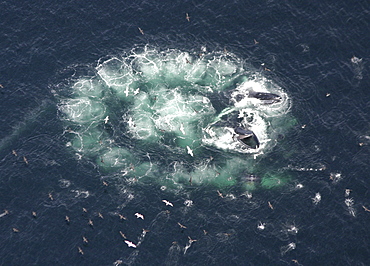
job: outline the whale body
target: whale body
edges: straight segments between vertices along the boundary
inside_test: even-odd
[[[255,149],[259,148],[260,143],[257,137],[254,133],[253,131],[240,127],[238,127],[234,129],[235,133],[238,134],[237,139],[244,145],[250,148]]]
[[[263,92],[256,92],[250,91],[249,94],[250,97],[256,98],[262,101],[266,104],[271,104],[275,103],[280,102],[282,98],[278,95],[273,93]]]

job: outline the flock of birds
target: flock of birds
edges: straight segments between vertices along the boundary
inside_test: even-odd
[[[355,217],[354,204],[354,199],[349,197],[352,190],[350,189],[346,189],[344,194],[345,198],[345,204],[348,208],[349,213]],[[136,248],[140,245],[143,238],[149,230],[143,229],[140,241],[136,243],[127,239],[126,235],[121,231],[119,232],[125,244],[130,248]],[[291,250],[296,249],[296,244],[293,242],[285,246],[281,247],[281,254],[283,255]],[[333,183],[337,183],[342,178],[340,173],[331,173],[329,178]],[[185,254],[190,247],[191,247],[192,243],[198,241],[188,236],[189,241],[183,249]],[[321,200],[321,195],[318,191],[312,199],[313,204],[319,204]],[[294,234],[298,234],[298,229],[295,225],[288,227],[287,231]],[[257,225],[257,230],[266,230],[266,223],[260,221]],[[173,203],[165,199],[162,200],[166,207],[174,207]],[[145,219],[144,215],[138,212],[133,215],[138,219]],[[0,218],[10,214],[9,210],[4,210],[4,212],[0,214]],[[84,252],[81,246],[77,246],[78,253],[84,256]],[[65,218],[66,225],[70,225],[71,221],[70,217],[66,215]],[[84,245],[88,244],[89,240],[84,236],[82,236],[82,240]],[[49,200],[53,201],[55,196],[49,191],[48,196]],[[91,227],[94,228],[94,223],[92,219],[89,219],[87,224]],[[268,206],[271,210],[275,210],[273,204],[269,201],[267,201]],[[186,229],[187,227],[179,222],[176,224],[182,229]],[[127,218],[121,214],[118,213],[120,220],[127,220]],[[304,186],[300,183],[295,186],[297,190],[298,189],[302,189]],[[26,165],[29,165],[28,159],[23,155],[23,160]],[[225,198],[225,196],[217,189],[218,196],[221,198]],[[12,230],[15,233],[20,233],[20,229],[13,227]],[[32,210],[31,215],[35,218],[37,218],[37,213]],[[100,219],[104,219],[103,214],[99,212],[97,215]],[[16,151],[12,149],[12,154],[18,158],[18,155]],[[252,194],[249,192],[246,193],[247,198],[252,198]],[[368,208],[363,205],[362,206],[365,212],[370,212]],[[108,183],[106,181],[102,181],[103,186],[108,186]],[[83,214],[88,212],[86,208],[82,208]],[[119,260],[115,262],[117,266],[123,262]],[[307,168],[306,171],[313,171],[316,169]],[[206,235],[208,232],[203,229],[203,233]],[[184,205],[188,205],[187,201]],[[297,263],[299,261],[292,260]],[[109,119],[108,116],[105,121]],[[319,170],[322,171],[321,167]],[[303,171],[301,168],[299,170]],[[170,212],[167,210],[168,214]]]
[[[127,247],[136,249],[140,245],[148,230],[143,229],[141,236],[136,243],[127,239],[126,235],[121,230],[119,233]],[[350,198],[351,189],[345,189],[345,204],[348,208],[349,213],[355,217],[354,202],[353,198]],[[282,246],[280,251],[282,255],[296,248],[296,244],[292,242],[285,246]],[[191,247],[193,243],[198,241],[188,236],[188,241],[183,249],[183,253],[186,254],[187,250]],[[331,173],[329,178],[334,183],[338,182],[342,178],[340,173]],[[318,191],[312,199],[313,204],[318,205],[321,200],[321,195]],[[287,227],[287,232],[294,234],[298,234],[298,228],[294,225]],[[261,231],[266,229],[266,223],[259,221],[256,228]],[[144,220],[146,216],[136,211],[133,215],[138,219]],[[162,202],[167,207],[174,207],[173,203],[163,198]],[[85,254],[82,246],[77,246],[77,250],[80,255],[84,255]],[[217,189],[217,193],[220,198],[225,198],[230,196],[224,194]],[[0,218],[1,218],[10,214],[10,210],[4,210],[4,212],[0,214]],[[65,218],[65,223],[70,226],[71,223],[71,218],[66,215]],[[83,245],[87,245],[89,241],[86,236],[82,236]],[[94,223],[92,219],[88,219],[87,224],[92,228],[94,227]],[[48,195],[49,201],[54,201],[54,195],[49,191]],[[188,227],[177,221],[177,224],[182,230]],[[273,204],[269,201],[267,201],[268,206],[271,210],[275,210]],[[15,233],[19,233],[22,231],[18,228],[14,227],[11,230]],[[117,213],[117,216],[122,220],[127,220],[127,218],[121,214]],[[31,214],[33,218],[37,218],[38,216],[36,212],[32,210]],[[296,189],[302,189],[304,186],[300,183],[295,186]],[[100,219],[105,219],[102,213],[98,212],[97,215]],[[119,265],[124,262],[121,260],[117,260],[113,265]],[[249,192],[245,192],[248,199],[252,198],[252,194]],[[23,160],[26,165],[30,165],[27,159],[24,155]],[[189,200],[184,203],[188,207],[193,203]],[[366,206],[362,205],[362,207],[366,212],[370,212],[370,211]],[[13,150],[12,151],[13,156],[18,156],[17,151]],[[82,208],[82,213],[88,213],[87,208]],[[107,186],[109,185],[106,181],[102,181],[103,186]],[[207,230],[203,230],[204,235],[208,234]],[[294,263],[299,264],[298,260],[292,260]],[[173,244],[177,244],[177,242],[173,242]],[[166,212],[169,213],[168,209]]]
[[[127,239],[126,235],[121,231],[119,231],[120,234],[127,246],[131,248],[137,248],[141,242],[135,244],[135,243]],[[4,217],[11,214],[10,210],[5,209],[2,214],[0,212],[0,218]],[[174,205],[170,201],[163,199],[162,202],[167,206],[173,207]],[[138,219],[145,219],[144,215],[138,212],[133,215]],[[88,245],[89,241],[86,236],[82,236],[83,245]],[[72,222],[70,217],[66,215],[65,218],[65,222],[68,226]],[[79,254],[83,255],[85,254],[81,246],[77,246],[77,250]],[[88,219],[87,224],[92,228],[94,228],[94,223],[92,219]],[[48,197],[50,201],[54,201],[54,197],[52,193],[48,192]],[[15,233],[19,233],[22,231],[14,226],[11,230]],[[188,236],[190,244],[185,248],[188,249],[193,242],[198,241],[192,239]],[[127,220],[127,218],[121,214],[117,213],[121,221],[122,220]],[[37,218],[38,216],[36,212],[32,210],[31,214],[33,218]],[[143,238],[149,230],[143,229],[143,234],[142,232],[141,238]],[[98,212],[97,215],[100,219],[105,219],[102,213]],[[82,208],[82,212],[85,214],[89,212],[86,208]],[[177,224],[183,229],[188,228],[180,223]],[[108,183],[106,181],[102,181],[104,186],[108,186]],[[13,155],[15,152],[13,149]],[[118,265],[122,263],[118,263]]]
[[[123,239],[123,241],[127,246],[128,248],[132,248],[136,249],[141,243],[146,234],[150,231],[143,229],[141,236],[138,242],[136,243],[127,239],[126,235],[120,230],[119,233]],[[350,211],[354,212],[353,209],[353,199],[349,197],[352,189],[346,189],[344,195],[346,199],[345,203],[348,207]],[[282,246],[280,251],[282,255],[296,248],[296,244],[292,242],[285,246]],[[183,249],[183,253],[186,254],[187,250],[191,247],[193,243],[197,241],[188,236],[188,241]],[[294,234],[298,234],[298,229],[295,225],[287,226],[287,232]],[[321,195],[318,191],[312,199],[313,204],[318,204],[321,200]],[[260,221],[257,225],[257,230],[266,230],[266,223]],[[167,207],[174,207],[173,203],[163,198],[162,203]],[[138,219],[144,220],[145,216],[141,213],[137,212],[133,215]],[[85,253],[82,246],[77,246],[77,250],[80,255],[84,255]],[[217,193],[220,198],[225,198],[229,196],[224,194],[217,189]],[[67,225],[71,225],[71,218],[66,215],[65,218],[65,222]],[[82,236],[83,245],[87,245],[89,241],[86,236]],[[88,219],[87,224],[92,228],[94,228],[94,223],[92,219]],[[9,210],[4,210],[4,212],[0,214],[0,218],[10,214]],[[116,213],[120,220],[127,220],[127,218],[121,214]],[[273,204],[269,201],[267,201],[268,206],[271,210],[275,210]],[[50,201],[54,201],[54,197],[52,193],[48,193],[48,197]],[[187,227],[179,222],[176,224],[182,229],[187,229]],[[38,217],[36,212],[32,210],[31,214],[34,219]],[[12,230],[15,233],[19,233],[22,231],[17,228],[13,227]],[[122,259],[114,262],[114,265],[119,265],[123,263]],[[299,183],[295,186],[297,190],[298,189],[302,189],[303,185]],[[100,219],[105,219],[102,213],[98,212],[97,215]],[[86,214],[89,211],[85,208],[82,208],[82,212]],[[364,206],[362,206],[365,212],[370,212],[370,210]],[[251,198],[252,194],[248,192],[246,197]],[[107,182],[103,180],[103,186],[108,186]],[[208,234],[207,230],[203,230],[204,235]],[[298,260],[292,260],[294,263],[299,264]],[[184,204],[188,206],[192,203],[185,202]],[[173,244],[177,244],[177,242],[173,242]],[[169,213],[168,209],[166,212]],[[15,151],[12,153],[15,154]]]

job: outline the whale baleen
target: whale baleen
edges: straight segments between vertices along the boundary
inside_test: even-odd
[[[255,149],[259,148],[260,143],[257,137],[252,130],[245,129],[241,127],[238,127],[234,129],[235,133],[238,134],[237,139],[244,145],[245,145],[250,148]]]

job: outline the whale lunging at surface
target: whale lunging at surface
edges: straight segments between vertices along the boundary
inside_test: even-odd
[[[238,127],[234,130],[236,134],[238,134],[237,138],[242,144],[247,146],[247,147],[255,149],[259,148],[260,143],[257,137],[252,130],[245,129],[241,127]]]

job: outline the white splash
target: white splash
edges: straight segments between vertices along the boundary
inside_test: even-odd
[[[265,223],[259,222],[259,225],[258,223],[257,227],[259,230],[264,230],[265,228]]]
[[[321,195],[318,191],[318,193],[316,193],[314,198],[312,198],[313,203],[317,205],[321,200]]]

